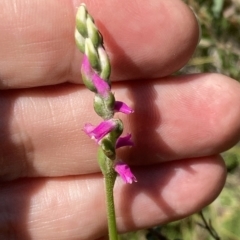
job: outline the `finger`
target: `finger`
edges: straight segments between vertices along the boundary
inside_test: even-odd
[[[5,239],[9,236],[18,236],[19,239],[57,239],[61,240],[82,239],[80,240],[97,239],[106,234],[106,211],[104,199],[104,188],[103,180],[100,174],[94,174],[94,175],[71,178],[41,179],[23,180],[1,184],[0,201],[1,220],[0,222],[1,238]],[[224,164],[220,157],[215,156],[199,159],[193,159],[171,162],[140,168],[134,168],[133,170],[139,182],[130,185],[126,185],[119,179],[116,184],[115,189],[116,210],[117,224],[119,232],[124,232],[148,227],[183,218],[193,213],[198,211],[215,199],[224,185],[226,174]]]
[[[198,25],[194,15],[182,1],[178,0],[173,1],[155,0],[147,4],[143,0],[123,2],[116,0],[101,1],[100,5],[93,1],[88,0],[86,3],[104,37],[106,49],[111,59],[113,72],[112,79],[117,80],[164,76],[170,74],[183,66],[191,56],[196,46],[198,39]],[[0,88],[19,88],[57,84],[67,81],[81,83],[79,67],[82,55],[76,48],[74,38],[75,16],[80,1],[48,0],[41,1],[33,0],[29,2],[13,0],[13,1],[0,1],[0,8],[4,10],[0,17],[0,28],[1,32],[0,41]]]
[[[240,88],[239,83],[225,76],[215,74],[193,75],[182,77],[173,77],[160,80],[162,81],[150,82],[147,86],[142,80],[135,84],[131,82],[119,83],[114,89],[116,99],[123,99],[136,111],[129,116],[118,115],[123,121],[125,125],[125,133],[132,133],[135,146],[131,148],[124,148],[118,152],[118,157],[132,164],[148,164],[171,160],[212,155],[224,151],[232,146],[239,140],[240,132]],[[1,179],[10,179],[31,176],[57,176],[92,173],[100,170],[96,160],[97,144],[81,130],[85,123],[99,124],[101,120],[94,112],[92,108],[92,101],[93,95],[83,87],[64,85],[62,86],[45,88],[8,91],[2,92],[0,99],[1,122],[0,126],[1,138],[0,151],[1,155],[0,170]]]

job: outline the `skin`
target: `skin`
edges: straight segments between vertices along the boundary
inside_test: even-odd
[[[225,164],[219,153],[228,149],[239,141],[240,131],[240,84],[234,80],[220,74],[202,74],[176,77],[168,76],[186,64],[197,46],[199,35],[198,24],[192,11],[179,0],[166,1],[162,0],[132,1],[104,0],[106,1],[85,1],[104,37],[106,49],[112,62],[112,81],[116,99],[126,101],[136,112],[128,117],[118,113],[125,125],[125,133],[131,132],[135,143],[133,149],[125,148],[119,151],[119,157],[133,166],[131,168],[139,181],[127,186],[121,179],[117,179],[115,188],[116,210],[118,229],[120,233],[152,226],[180,219],[198,211],[216,198],[223,187],[226,176]],[[0,239],[45,239],[74,240],[104,239],[107,234],[106,216],[103,179],[96,161],[96,144],[81,131],[85,122],[96,124],[101,121],[92,108],[93,95],[81,84],[80,65],[82,54],[76,49],[73,35],[76,10],[81,1],[57,0],[10,1],[5,0],[0,2],[0,7],[3,11],[0,16],[0,117],[0,180]]]

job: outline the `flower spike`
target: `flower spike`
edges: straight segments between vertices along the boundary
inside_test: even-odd
[[[109,238],[111,240],[117,240],[117,230],[115,218],[115,214],[113,196],[113,189],[116,177],[118,173],[125,182],[130,184],[137,181],[136,177],[132,173],[128,165],[122,162],[116,161],[116,149],[125,146],[133,146],[133,142],[131,139],[131,133],[123,137],[120,137],[123,131],[123,122],[119,119],[113,118],[116,112],[127,114],[133,113],[133,110],[126,104],[120,101],[116,101],[111,89],[110,75],[111,69],[109,58],[103,45],[103,38],[98,29],[93,19],[88,12],[85,4],[81,4],[77,12],[76,21],[75,38],[78,49],[83,53],[83,57],[81,69],[82,79],[86,87],[95,94],[93,103],[94,111],[104,120],[96,126],[89,123],[85,124],[83,131],[99,145],[98,154],[98,162],[103,175],[104,175],[108,214]]]

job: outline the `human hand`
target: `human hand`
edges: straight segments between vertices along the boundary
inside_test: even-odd
[[[239,83],[225,76],[214,74],[205,74],[175,77],[166,77],[187,63],[198,42],[198,27],[193,13],[180,1],[148,1],[147,5],[142,1],[129,1],[124,4],[118,0],[101,2],[85,1],[104,37],[106,49],[111,59],[112,69],[113,90],[117,98],[125,101],[135,110],[134,114],[122,117],[126,127],[125,131],[132,133],[135,147],[119,152],[119,157],[133,165],[132,169],[138,180],[137,184],[125,185],[120,179],[116,181],[115,192],[118,231],[123,232],[151,226],[179,219],[198,211],[212,201],[222,189],[226,175],[224,164],[219,153],[231,147],[239,140],[240,124],[240,88]],[[33,1],[1,1],[0,6],[4,10],[1,15],[0,58],[1,115],[0,172],[1,179],[0,206],[1,217],[0,226],[0,235],[2,239],[99,239],[104,237],[107,233],[103,180],[96,159],[96,145],[81,130],[86,122],[99,124],[100,120],[93,111],[92,104],[93,95],[81,84],[80,69],[81,55],[75,46],[74,37],[75,13],[81,1]]]

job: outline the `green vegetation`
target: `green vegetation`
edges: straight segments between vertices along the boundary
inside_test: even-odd
[[[240,148],[239,144],[223,154],[228,170],[228,177],[224,189],[218,198],[210,205],[204,209],[201,213],[197,213],[183,220],[150,229],[122,235],[120,240],[211,240],[215,239],[228,240],[240,240]],[[199,18],[202,30],[202,38],[196,51],[193,57],[185,67],[178,72],[184,74],[206,72],[216,72],[224,74],[240,81],[240,73],[239,69],[240,65],[240,0],[185,0],[185,2],[194,9]],[[206,224],[203,223],[205,219],[210,230],[206,230]]]
[[[183,68],[180,72],[185,73],[214,72],[222,73],[235,79],[240,80],[240,73],[239,69],[240,63],[240,33],[239,29],[240,23],[240,0],[211,0],[213,1],[205,0],[184,0],[195,12],[199,18],[202,30],[202,37],[194,56],[187,66]]]

